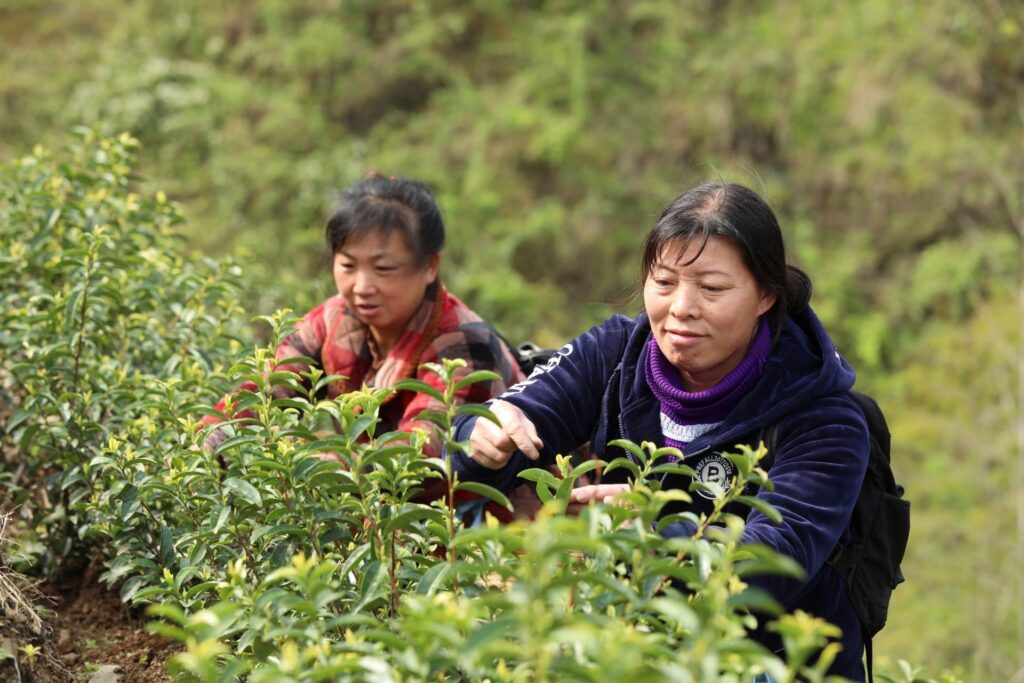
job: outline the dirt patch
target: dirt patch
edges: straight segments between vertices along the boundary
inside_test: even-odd
[[[69,681],[71,675],[56,655],[52,629],[36,609],[40,596],[26,579],[4,566],[0,566],[0,679],[7,681],[20,681],[45,683]]]
[[[0,485],[0,566],[0,683],[164,683],[172,680],[165,672],[165,659],[181,649],[175,642],[146,632],[147,616],[123,604],[116,592],[109,591],[98,582],[99,566],[85,564],[77,570],[65,568],[62,578],[36,586],[5,564],[5,535],[10,515],[3,512],[13,506],[4,497],[6,492],[25,485],[26,467],[16,445],[7,438],[5,426],[19,401],[8,375],[0,371]]]
[[[65,568],[61,578],[37,586],[4,564],[0,552],[0,681],[18,683],[162,683],[173,680],[165,673],[166,658],[182,649],[175,642],[147,632],[148,618],[138,610],[131,609],[121,601],[117,593],[107,589],[96,580],[100,571],[99,565],[83,566],[76,570]],[[0,516],[0,542],[2,542],[6,517]]]
[[[5,571],[0,589],[3,599],[0,614],[0,649],[18,657],[0,656],[0,680],[25,683],[163,683],[172,680],[165,672],[164,660],[180,649],[173,641],[145,632],[146,619],[122,603],[116,594],[105,589],[89,573],[77,580],[69,579],[35,588],[15,573]],[[39,619],[39,606],[44,608],[45,619]]]
[[[97,569],[91,567],[81,573],[41,587],[41,591],[53,600],[48,606],[53,611],[50,619],[58,656],[66,668],[73,672],[75,682],[93,679],[123,683],[163,683],[173,680],[166,674],[165,659],[181,649],[174,641],[148,633],[145,629],[148,619],[144,614],[125,605],[116,593],[106,589],[96,581]]]

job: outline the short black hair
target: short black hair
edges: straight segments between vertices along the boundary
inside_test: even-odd
[[[350,237],[364,235],[380,230],[384,235],[396,230],[400,232],[418,264],[423,264],[430,255],[439,253],[444,246],[445,228],[440,211],[429,188],[420,181],[399,177],[387,177],[373,172],[358,183],[344,190],[328,216],[325,231],[327,245],[332,254],[340,251]]]

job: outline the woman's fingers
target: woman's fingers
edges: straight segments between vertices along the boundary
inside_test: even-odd
[[[611,502],[614,497],[624,492],[628,492],[630,488],[628,484],[602,484],[598,485],[589,485],[573,488],[570,494],[570,504],[576,503],[582,505],[598,502]]]
[[[537,460],[539,456],[539,450],[543,445],[537,433],[535,426],[518,407],[504,401],[497,401],[492,405],[491,410],[500,420],[502,429],[514,446],[513,450],[517,449],[521,451],[531,460]]]
[[[506,463],[514,449],[513,443],[499,426],[494,424],[488,420],[480,419],[476,423],[470,438],[470,452],[473,459],[483,466],[492,469],[500,469]]]
[[[630,490],[630,486],[626,484],[603,484],[599,485],[586,485],[572,489],[566,511],[570,515],[577,515],[589,505],[599,502],[607,504],[616,504],[615,497]]]
[[[483,466],[492,469],[501,469],[516,450],[520,450],[529,458],[535,460],[539,457],[539,450],[543,445],[533,424],[520,409],[513,405],[502,401],[497,401],[491,406],[491,410],[500,421],[500,426],[486,419],[478,419],[470,436],[471,457]]]

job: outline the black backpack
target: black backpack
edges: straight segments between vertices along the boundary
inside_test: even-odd
[[[556,354],[557,350],[548,348],[542,348],[531,342],[525,342],[517,346],[513,346],[499,334],[498,336],[504,341],[511,351],[519,367],[524,375],[528,377],[537,366],[544,365],[550,358]]]
[[[861,392],[850,390],[849,394],[861,409],[866,419],[870,440],[867,470],[850,520],[851,544],[837,544],[826,560],[845,578],[849,596],[861,623],[866,652],[869,680],[873,680],[871,638],[885,626],[891,593],[904,579],[900,567],[909,537],[910,525],[910,503],[903,498],[904,488],[896,484],[890,462],[890,433],[883,413],[873,398]],[[776,423],[766,429],[763,439],[769,453],[759,466],[767,470],[771,465],[780,426]]]

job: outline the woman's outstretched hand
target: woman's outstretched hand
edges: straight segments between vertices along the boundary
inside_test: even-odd
[[[577,515],[585,507],[591,504],[598,503],[615,504],[615,497],[630,490],[630,486],[626,484],[599,484],[580,486],[572,489],[566,514]]]
[[[513,453],[518,450],[531,460],[537,460],[543,443],[537,433],[535,426],[518,407],[510,403],[499,400],[490,405],[489,409],[500,420],[500,426],[485,418],[477,419],[469,440],[471,458],[484,467],[497,470],[503,468]]]

